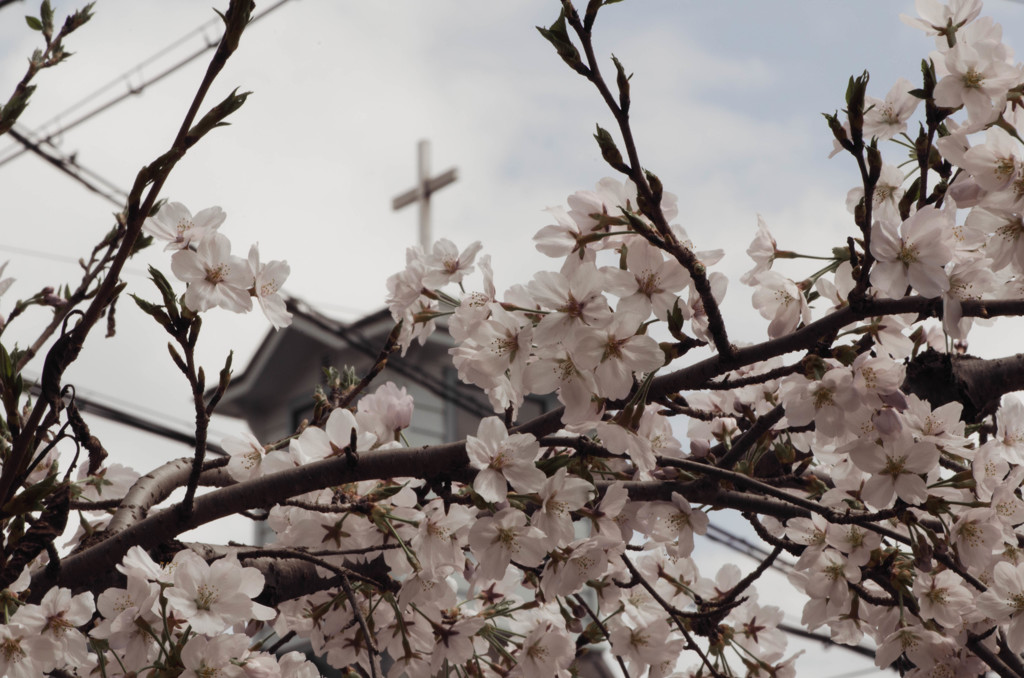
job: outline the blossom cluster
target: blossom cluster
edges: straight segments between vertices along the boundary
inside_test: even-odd
[[[600,445],[613,456],[601,469],[639,480],[664,477],[667,460],[719,456],[755,422],[778,408],[783,415],[746,458],[775,454],[797,460],[805,475],[786,492],[820,506],[808,518],[765,518],[761,527],[778,544],[801,554],[790,579],[809,596],[802,621],[811,629],[825,625],[836,642],[857,643],[870,634],[882,667],[903,656],[919,675],[974,675],[985,668],[967,641],[999,627],[1011,652],[1024,651],[1024,624],[1014,606],[1024,593],[1024,567],[1017,554],[1024,504],[1019,495],[1024,431],[1019,430],[1020,401],[1008,396],[995,416],[994,437],[979,440],[968,433],[961,404],[934,405],[902,390],[908,361],[923,347],[946,351],[946,339],[965,342],[974,320],[961,311],[966,300],[1024,298],[1021,207],[1024,167],[1017,130],[1024,127],[1017,101],[1024,79],[994,22],[979,15],[980,2],[918,2],[921,18],[906,21],[936,36],[933,91],[916,90],[902,78],[883,99],[866,98],[856,132],[875,143],[902,136],[914,148],[905,130],[923,98],[944,116],[934,147],[941,156],[920,170],[942,186],[940,194],[907,197],[908,178],[898,167],[879,161],[877,175],[849,193],[848,204],[864,231],[861,254],[841,249],[827,267],[801,282],[774,270],[775,261],[802,256],[779,248],[763,220],[748,252],[756,265],[741,281],[754,287],[753,305],[769,322],[768,337],[781,338],[813,322],[812,303],[822,304],[823,317],[849,309],[854,290],[867,301],[918,296],[942,301],[942,328],[918,326],[915,316],[855,317],[843,330],[866,340],[788,365],[776,356],[723,375],[723,381],[749,381],[749,386],[687,394],[689,456],[666,425],[657,424],[664,407],[649,406],[624,416],[655,373],[676,359],[672,344],[656,343],[652,334],[714,343],[705,304],[724,298],[725,276],[706,273],[711,300],[693,284],[722,254],[695,251],[683,228],[672,224],[669,236],[639,208],[636,185],[609,180],[569,198],[569,209],[551,209],[555,222],[534,237],[539,251],[562,260],[558,271],[543,272],[497,296],[487,258],[480,257],[484,289],[455,298],[440,288],[471,273],[480,249],[478,242],[463,250],[444,240],[428,251],[409,249],[406,269],[389,280],[389,305],[406,342],[425,336],[444,315],[456,346],[451,351],[461,379],[485,389],[496,412],[515,412],[527,394],[557,392],[566,429]],[[495,521],[515,537],[525,566],[552,562],[557,553],[529,541],[540,511],[513,520],[514,496],[539,492],[545,481],[525,459],[537,458],[531,443],[512,435],[502,453],[479,443],[466,444],[477,475],[472,488],[497,511],[475,521],[474,532]],[[642,533],[654,545],[659,533],[648,520],[657,504],[625,502],[618,513],[624,539]],[[498,575],[497,553],[479,554],[479,571]],[[659,210],[668,222],[677,214],[674,197],[665,193]],[[693,533],[673,535],[675,555],[686,554]],[[673,254],[675,242],[693,254],[699,265]],[[546,564],[538,586],[542,595],[560,588],[546,581]],[[616,586],[588,571],[603,594]],[[849,121],[841,138],[856,152]],[[897,524],[877,527],[884,516],[903,516]],[[678,502],[679,515],[701,515]],[[571,487],[571,472],[558,482]],[[935,546],[947,534],[948,547]]]
[[[0,670],[19,677],[60,669],[86,674],[311,677],[317,670],[298,654],[272,655],[273,637],[299,636],[330,664],[373,674],[382,655],[389,658],[388,678],[437,676],[571,676],[583,648],[606,645],[628,676],[794,675],[779,608],[761,604],[754,582],[768,567],[779,566],[805,598],[800,622],[834,644],[873,644],[879,668],[895,664],[907,676],[977,676],[1024,651],[1024,402],[1010,395],[968,413],[963,403],[907,387],[922,355],[947,352],[974,328],[968,300],[1024,299],[1024,156],[1020,139],[1024,72],[976,0],[917,0],[919,16],[904,21],[937,39],[919,90],[902,78],[880,99],[866,95],[867,78],[851,81],[846,122],[830,119],[837,152],[856,155],[862,183],[846,195],[856,229],[813,275],[791,280],[776,263],[808,256],[780,248],[763,218],[748,252],[755,266],[740,278],[767,327],[768,342],[742,348],[731,343],[720,325],[727,280],[715,267],[724,252],[698,250],[678,220],[678,201],[648,174],[574,193],[533,240],[556,265],[498,294],[489,258],[478,241],[462,249],[447,240],[407,250],[406,267],[388,280],[388,301],[404,349],[446,326],[458,377],[484,391],[493,410],[459,448],[466,458],[449,476],[377,478],[309,491],[265,509],[273,541],[255,555],[228,549],[217,557],[182,547],[166,566],[133,548],[117,569],[125,581],[94,596],[53,587],[38,604],[26,602],[26,575],[5,592],[6,623],[0,626]],[[336,458],[355,468],[364,458],[411,452],[403,443],[414,405],[406,390],[387,382],[347,406],[329,407],[293,437],[266,445],[251,435],[225,440],[227,482],[249,483]],[[276,327],[288,320],[279,292],[288,265],[231,256],[218,207],[195,214],[170,202],[146,226],[174,250],[170,268],[188,285],[182,303],[197,314],[216,306],[242,312],[255,296]],[[708,532],[713,510],[739,509],[771,552],[750,573],[731,563],[712,571],[694,558],[695,540]],[[239,560],[277,557],[312,563],[322,581],[343,582],[266,607],[254,600],[263,593],[264,575]],[[138,476],[111,464],[80,477],[75,496],[79,503],[123,496]],[[562,404],[557,425],[514,426],[526,397],[554,393]],[[84,509],[74,544],[84,547],[117,516]],[[912,175],[880,158],[879,141],[914,148]],[[926,110],[917,140],[906,133],[922,102]],[[942,316],[941,327],[921,319],[931,312]],[[886,315],[901,302],[914,313]],[[465,291],[479,268],[480,286]]]
[[[151,235],[167,243],[165,250],[173,250],[171,268],[176,277],[188,285],[183,300],[186,307],[196,313],[218,307],[238,313],[251,311],[253,296],[274,328],[287,327],[292,321],[280,291],[291,270],[286,261],[261,262],[257,243],[251,246],[247,259],[232,255],[230,240],[218,230],[227,217],[219,207],[206,208],[194,215],[181,203],[169,202],[163,205],[154,216],[146,219],[142,228]]]
[[[455,484],[458,500],[417,499],[425,481],[411,478],[370,481],[308,493],[289,505],[272,508],[268,523],[277,535],[270,547],[316,554],[325,567],[356,570],[382,556],[390,585],[363,579],[355,587],[355,599],[342,591],[324,591],[283,603],[274,626],[280,635],[295,629],[333,666],[360,665],[369,672],[373,657],[366,649],[372,645],[395,661],[389,676],[429,676],[463,667],[490,675],[502,664],[515,675],[569,676],[580,626],[604,618],[611,647],[638,674],[648,669],[652,676],[670,676],[685,640],[664,616],[656,597],[662,596],[682,609],[701,601],[712,608],[738,593],[742,575],[735,565],[723,569],[714,580],[702,577],[692,554],[695,534],[705,534],[709,518],[676,492],[666,501],[631,502],[623,482],[588,480],[563,468],[546,474],[544,458],[553,459],[532,434],[510,433],[499,417],[489,417],[467,441],[467,455],[476,475],[472,484]],[[355,451],[363,455],[398,447],[392,431],[409,424],[412,399],[389,383],[362,400],[372,405],[355,413],[334,409],[323,428],[308,427],[284,449],[266,449],[253,439],[224,442],[232,456],[228,472],[242,480],[342,453],[355,442]],[[747,590],[740,605],[723,604],[724,628],[734,628],[728,645],[767,668],[782,664],[786,638],[777,629],[758,626],[782,621],[779,609],[757,604],[756,593]],[[661,454],[681,454],[664,417],[652,406],[645,409],[640,428]],[[631,567],[653,582],[650,594],[627,586]],[[649,538],[649,548],[627,556],[625,539],[637,534]],[[633,462],[605,460],[610,468],[631,469]],[[385,412],[402,414],[381,427],[377,423]],[[506,660],[492,655],[500,647]]]
[[[134,546],[116,569],[127,579],[125,588],[110,587],[95,598],[90,591],[74,595],[66,588],[51,588],[38,604],[21,603],[18,596],[30,582],[27,571],[4,594],[6,624],[0,624],[0,672],[12,678],[33,678],[55,670],[71,671],[81,676],[180,675],[189,678],[220,676],[224,678],[317,678],[320,672],[300,653],[292,651],[279,657],[262,650],[246,633],[233,632],[256,620],[273,619],[276,611],[253,601],[263,588],[263,575],[253,568],[241,566],[233,555],[209,563],[190,549],[181,550],[166,567],[155,563],[144,550]],[[88,636],[80,630],[91,622]]]

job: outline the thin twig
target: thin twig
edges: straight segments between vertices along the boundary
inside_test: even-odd
[[[583,47],[587,62],[584,75],[593,83],[616,120],[629,160],[629,167],[616,167],[633,181],[642,200],[641,207],[643,212],[654,224],[658,234],[639,232],[654,245],[670,253],[689,273],[694,286],[701,300],[715,347],[723,358],[728,359],[732,357],[734,349],[729,341],[724,322],[704,267],[691,250],[679,243],[665,217],[660,204],[660,196],[653,191],[642,168],[630,123],[628,111],[628,95],[622,100],[617,100],[602,76],[594,50],[591,29],[586,27],[570,3],[564,3],[566,19],[577,35]]]
[[[389,357],[397,349],[402,323],[397,323],[389,334],[384,345],[371,368],[358,383],[345,391],[337,405],[342,408],[347,407],[359,396],[385,368]]]
[[[739,595],[753,584],[774,562],[785,548],[777,545],[769,555],[760,562],[758,566],[732,588],[727,595],[720,599],[714,602],[719,605],[727,605],[733,602]]]
[[[611,639],[610,633],[606,626],[599,617],[582,596],[574,593],[573,597],[576,602],[584,608],[595,624],[601,631],[604,636],[610,643]],[[628,670],[622,657],[617,654],[613,654],[623,673],[624,678],[630,678]]]
[[[362,611],[359,606],[359,602],[356,597],[346,574],[343,572],[339,574],[342,586],[352,608],[355,617],[362,631],[366,643],[372,678],[378,678],[380,674],[379,657],[379,653]]]
[[[269,654],[275,655],[292,639],[298,634],[295,630],[290,630],[269,648],[265,651]]]
[[[640,573],[626,555],[622,553],[621,558],[634,579],[637,579],[639,583],[669,615],[688,643],[688,648],[694,650],[711,673],[714,678],[724,678],[720,672],[716,670],[706,654],[685,627],[676,608],[666,601]]]
[[[362,576],[346,568],[336,566],[311,554],[287,550],[283,551],[266,549],[260,549],[251,551],[238,553],[239,558],[259,558],[264,557],[302,560],[313,563],[330,571],[338,576],[342,587],[353,611],[353,615],[360,627],[367,645],[367,650],[370,661],[371,677],[376,678],[380,675],[379,660],[379,653],[351,584],[348,577],[351,575],[374,586],[379,586],[379,583]]]

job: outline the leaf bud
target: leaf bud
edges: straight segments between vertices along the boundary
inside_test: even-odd
[[[610,133],[599,125],[596,126],[597,131],[594,136],[600,148],[604,160],[613,168],[619,171],[628,173],[629,169],[623,162],[621,153],[618,149],[613,138]]]
[[[869,78],[868,72],[864,71],[861,76],[850,78],[846,94],[847,112],[852,140],[855,147],[860,147],[863,142],[864,107],[866,94],[866,88]]]
[[[612,59],[616,69],[617,74],[616,78],[616,82],[619,94],[619,104],[622,112],[627,112],[630,105],[630,88],[629,83],[631,76],[627,76],[621,63],[613,54]]]
[[[846,130],[835,114],[823,114],[827,121],[829,127],[838,143],[846,150],[853,152],[854,146],[850,140]]]
[[[873,140],[867,147],[868,177],[872,185],[876,184],[880,176],[882,165],[882,159],[880,151],[878,150],[876,142]]]

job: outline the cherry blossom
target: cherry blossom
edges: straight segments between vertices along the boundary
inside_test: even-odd
[[[665,355],[655,340],[648,336],[636,333],[640,323],[640,317],[627,313],[618,313],[609,325],[602,329],[580,329],[570,349],[575,364],[584,370],[593,370],[598,395],[614,399],[626,398],[633,385],[634,374],[651,372],[661,367],[665,361]]]
[[[909,503],[922,503],[927,497],[928,491],[923,475],[933,470],[938,462],[939,452],[934,444],[927,442],[914,442],[906,432],[898,436],[880,441],[859,441],[849,452],[854,465],[872,475],[864,486],[863,494],[865,501],[876,508],[887,508],[896,496]]]
[[[35,678],[56,667],[56,653],[51,640],[41,636],[21,624],[12,623],[10,624],[0,624],[0,672],[11,678]]]
[[[58,587],[48,591],[38,605],[27,605],[20,608],[11,618],[11,622],[20,624],[33,633],[52,642],[53,647],[51,651],[58,659],[58,665],[80,666],[88,662],[87,639],[77,627],[83,626],[92,618],[95,607],[93,593],[85,592],[72,596],[71,590]]]
[[[547,551],[545,547],[546,537],[540,529],[527,525],[527,518],[525,514],[510,507],[497,512],[493,517],[482,517],[475,521],[468,536],[470,548],[479,562],[478,575],[486,579],[501,579],[512,560],[528,567],[536,567],[541,563]]]
[[[420,564],[429,573],[436,573],[444,566],[453,566],[460,567],[464,558],[462,551],[475,513],[463,506],[453,505],[447,511],[439,498],[430,502],[425,506],[419,527],[410,544]]]
[[[562,676],[566,674],[574,655],[573,641],[551,618],[535,625],[522,640],[521,659],[511,676]]]
[[[794,282],[773,271],[765,271],[757,276],[756,281],[757,287],[753,296],[753,303],[763,317],[771,321],[768,328],[768,337],[777,338],[793,331],[801,323],[810,323],[811,313],[804,295]]]
[[[620,298],[616,308],[616,314],[634,313],[644,320],[653,312],[658,319],[665,320],[678,301],[678,294],[691,283],[690,274],[675,259],[666,259],[660,250],[643,241],[634,241],[628,247],[626,253],[626,269],[607,267],[600,269],[606,277],[606,290]]]
[[[579,325],[588,325],[594,327],[605,327],[611,320],[611,311],[603,294],[604,279],[592,263],[583,263],[569,273],[539,272],[527,287],[537,304],[554,310],[543,318],[534,330],[534,340],[539,344],[549,345],[567,339]]]
[[[477,436],[469,436],[465,444],[470,459],[470,465],[479,470],[473,483],[474,490],[486,501],[503,502],[507,494],[507,485],[511,484],[517,493],[529,493],[539,490],[546,477],[534,464],[540,450],[539,444],[531,434],[515,434],[509,435],[506,428],[497,417],[488,417],[480,422]]]
[[[193,216],[186,206],[177,202],[167,202],[158,210],[157,214],[146,219],[143,225],[144,230],[160,240],[168,241],[165,250],[185,250],[200,243],[207,236],[216,232],[226,219],[226,215],[220,207],[205,208]]]
[[[253,284],[253,276],[248,262],[230,254],[230,243],[226,236],[219,233],[213,233],[200,242],[195,252],[185,248],[177,252],[171,257],[171,268],[177,278],[189,284],[183,300],[190,310],[201,312],[217,306],[236,312],[251,311],[252,304],[248,290]]]
[[[660,664],[677,655],[682,638],[670,643],[669,638],[670,629],[666,620],[655,620],[647,623],[637,621],[630,623],[617,623],[611,630],[611,639],[612,649],[615,654],[623,657],[635,671],[641,671],[648,666]]]
[[[949,288],[949,282],[943,268],[952,258],[952,231],[946,214],[928,205],[914,214],[900,226],[898,235],[892,222],[876,221],[872,229],[871,252],[878,261],[871,272],[871,283],[893,299],[903,297],[908,284],[925,297],[937,297]]]
[[[879,178],[872,193],[872,216],[877,219],[890,222],[900,222],[899,204],[905,192],[903,186],[905,179],[903,171],[894,165],[883,164]],[[864,187],[855,187],[848,193],[846,203],[848,210],[853,214],[864,197]]]
[[[254,280],[253,285],[254,295],[265,315],[275,329],[290,326],[292,315],[287,311],[285,302],[280,293],[281,287],[290,274],[290,268],[286,261],[273,261],[261,264],[258,249],[258,244],[254,244],[250,249],[248,261],[251,273]]]
[[[434,674],[444,666],[452,666],[462,664],[471,658],[474,653],[473,636],[485,625],[485,621],[482,617],[470,616],[451,622],[434,623],[434,632],[436,643],[430,656],[430,675]]]
[[[998,127],[991,127],[986,132],[986,139],[984,144],[972,146],[965,152],[961,163],[963,167],[985,191],[999,191],[1009,186],[1022,169],[1021,149],[1007,131]]]
[[[873,97],[866,97],[865,101],[870,108],[865,112],[864,121],[864,134],[868,137],[874,137],[880,140],[890,139],[906,131],[908,119],[912,116],[921,99],[909,93],[914,87],[906,78],[898,78],[883,100],[879,100]]]
[[[746,251],[747,255],[755,262],[755,267],[742,275],[740,279],[741,283],[747,285],[755,284],[758,276],[762,273],[770,270],[778,252],[776,241],[769,231],[762,215],[757,215],[758,229],[754,239]]]
[[[1018,83],[1021,74],[1003,60],[999,50],[988,44],[969,45],[961,42],[950,49],[945,55],[944,65],[948,72],[935,86],[935,103],[941,106],[952,108],[965,107],[972,125],[977,128],[991,120],[997,114],[1008,89]]]
[[[260,475],[261,467],[266,451],[263,446],[251,433],[243,432],[238,436],[228,436],[220,443],[229,456],[228,471],[236,480],[245,480]]]
[[[251,600],[263,589],[263,576],[256,568],[242,567],[234,557],[223,558],[210,564],[194,553],[185,549],[175,558],[174,585],[165,592],[169,605],[188,619],[195,632],[216,634],[235,623],[252,619],[272,619],[275,615],[274,610]]]
[[[909,25],[920,29],[931,35],[944,35],[949,27],[958,29],[977,18],[982,8],[982,0],[952,0],[947,3],[943,3],[939,0],[915,0],[915,7],[921,18],[900,15],[901,20]]]
[[[914,592],[919,602],[922,619],[933,619],[938,623],[949,628],[957,627],[967,612],[974,604],[974,596],[965,586],[961,578],[948,569],[932,574],[922,574],[914,581]]]
[[[992,586],[976,599],[977,609],[995,622],[1010,621],[1007,630],[1007,643],[1011,650],[1018,653],[1024,650],[1024,617],[1020,603],[1024,594],[1024,564],[1016,566],[1008,562],[1002,561],[994,566]]]
[[[479,241],[473,242],[460,253],[454,243],[446,239],[442,238],[435,243],[431,252],[424,261],[427,270],[423,278],[422,284],[429,288],[440,288],[449,283],[460,283],[465,275],[474,271],[473,262],[482,245]]]
[[[243,635],[223,635],[212,638],[198,635],[192,637],[181,650],[181,657],[185,670],[182,678],[204,678],[211,676],[230,678],[245,676],[247,672],[233,660],[239,660],[248,648],[248,638]]]
[[[538,492],[541,508],[532,515],[531,524],[540,529],[547,536],[549,545],[556,546],[569,542],[573,537],[572,519],[570,512],[579,509],[587,503],[594,488],[592,484],[580,478],[569,477],[565,468],[559,468],[552,477],[546,479]]]
[[[650,502],[643,506],[637,514],[638,527],[655,541],[660,542],[670,541],[675,542],[673,551],[677,557],[688,557],[693,551],[695,534],[702,535],[706,533],[709,522],[708,516],[703,511],[693,510],[689,502],[680,494],[673,491],[670,502]]]
[[[552,600],[557,596],[568,596],[580,590],[588,580],[598,579],[603,576],[612,559],[617,558],[625,548],[620,539],[601,535],[596,536],[572,541],[551,554],[541,575],[541,591],[547,599]]]
[[[332,410],[323,428],[313,426],[306,428],[298,438],[291,442],[292,455],[302,463],[345,454],[354,454],[361,450],[370,449],[375,441],[373,434],[359,429],[356,417],[351,411],[341,408]]]

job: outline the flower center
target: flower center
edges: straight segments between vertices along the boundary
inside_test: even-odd
[[[268,297],[278,292],[279,286],[275,278],[263,283],[260,287],[260,296],[264,298]]]
[[[637,276],[638,292],[648,297],[663,291],[660,287],[659,282],[659,276],[652,271],[644,271],[641,275]]]
[[[899,457],[888,457],[886,463],[884,470],[882,472],[883,475],[890,475],[895,478],[898,475],[905,473],[905,456],[901,456]]]
[[[826,388],[820,388],[813,393],[813,400],[815,409],[820,409],[823,407],[834,405],[833,395],[832,391]]]
[[[902,264],[908,266],[911,264],[916,263],[919,259],[919,252],[916,246],[908,246],[904,244],[901,248],[898,257]]]
[[[206,584],[202,584],[197,587],[197,591],[195,601],[197,609],[209,611],[211,609],[211,605],[219,600],[219,590]]]
[[[564,313],[572,318],[582,318],[585,305],[579,301],[570,293],[566,304],[556,310]]]
[[[26,656],[25,651],[21,648],[20,639],[8,638],[0,642],[0,652],[8,663],[17,663],[22,661]]]
[[[985,78],[983,73],[980,73],[973,68],[969,68],[963,77],[963,84],[966,89],[979,89],[984,82]]]
[[[223,281],[227,276],[231,269],[225,264],[221,264],[213,268],[209,268],[208,267],[205,280],[213,284],[217,284]]]

